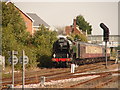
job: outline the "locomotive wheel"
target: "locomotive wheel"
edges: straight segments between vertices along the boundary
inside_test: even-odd
[[[62,62],[61,65],[62,63],[61,67],[63,68],[66,68],[67,66],[66,67],[66,62]]]
[[[55,68],[59,68],[59,63],[57,62],[53,62],[53,67]]]
[[[57,68],[66,68],[67,66],[66,62],[58,62]]]

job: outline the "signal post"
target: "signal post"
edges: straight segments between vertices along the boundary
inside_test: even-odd
[[[103,23],[101,23],[100,26],[103,30],[103,41],[105,41],[105,54],[106,66],[105,66],[107,69],[107,43],[109,40],[109,28]]]
[[[10,63],[11,65],[12,63],[12,88],[14,88],[14,65],[18,63],[18,59],[16,55],[17,53],[18,55],[18,52],[13,50],[8,52],[10,56],[8,60]]]
[[[29,60],[29,58],[25,55],[25,51],[23,49],[22,54],[22,56],[20,58],[20,63],[21,63],[23,68],[22,73],[22,89],[24,90],[25,80],[25,64],[27,64]]]
[[[8,60],[10,63],[11,65],[12,63],[12,87],[14,90],[14,65],[18,63],[18,59],[16,55],[18,54],[18,52],[13,50],[8,52],[10,56]],[[23,67],[22,80],[23,86],[22,84],[22,89],[24,89],[25,79],[25,64],[27,64],[29,60],[29,59],[25,54],[24,50],[23,49],[22,56],[20,58],[20,63],[21,63]]]

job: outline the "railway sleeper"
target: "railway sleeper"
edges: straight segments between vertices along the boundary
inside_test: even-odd
[[[82,88],[86,88],[84,87],[89,88],[94,88],[95,85],[96,87],[96,85],[106,81],[107,80],[111,79],[111,77],[112,79],[111,74],[107,73],[109,74],[104,74],[92,79],[81,82],[70,86],[69,88],[75,88],[77,87]]]

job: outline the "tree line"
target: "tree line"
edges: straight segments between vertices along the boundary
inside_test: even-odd
[[[31,36],[29,32],[26,31],[26,28],[25,23],[19,12],[15,8],[14,4],[5,4],[5,2],[2,2],[2,33],[1,31],[2,39],[2,55],[5,56],[5,62],[6,66],[10,66],[10,63],[8,61],[9,56],[7,52],[13,50],[18,51],[19,54],[16,56],[20,57],[22,54],[22,50],[25,50],[26,55],[29,57],[29,63],[27,64],[27,68],[30,67],[38,67],[36,66],[44,67],[46,62],[49,63],[45,66],[47,67],[51,67],[50,66],[49,64],[51,59],[50,59],[52,52],[52,45],[57,38],[57,33],[53,31],[49,31],[44,27],[46,26],[42,25],[40,26],[38,32],[37,30],[33,36]],[[15,65],[16,69],[20,69],[21,68],[21,64],[17,63],[19,64]]]

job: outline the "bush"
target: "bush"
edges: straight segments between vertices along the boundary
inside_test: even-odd
[[[41,63],[38,64],[38,68],[39,67],[51,68],[52,67],[52,63],[51,56],[43,55],[43,57],[42,55],[38,61]]]

